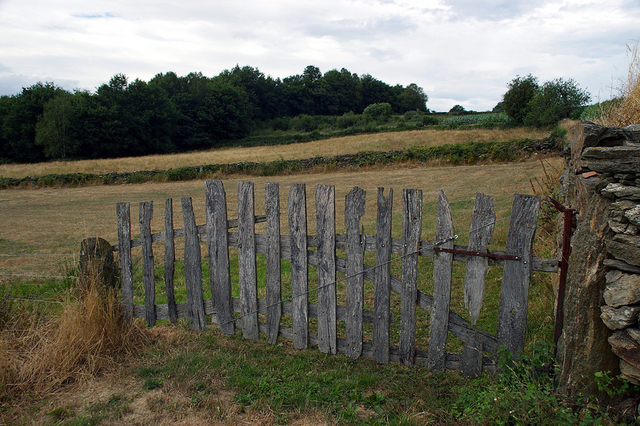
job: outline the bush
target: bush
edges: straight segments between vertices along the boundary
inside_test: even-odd
[[[274,130],[280,130],[285,131],[289,130],[291,122],[291,119],[288,117],[281,117],[271,120],[271,128]]]
[[[187,166],[177,168],[173,169],[170,169],[166,172],[168,181],[179,181],[192,180],[196,178],[198,173],[195,167]]]
[[[314,118],[312,116],[305,114],[301,114],[291,119],[291,126],[294,130],[301,131],[310,132],[317,129],[318,125]]]
[[[385,122],[389,120],[393,113],[393,109],[389,103],[383,102],[385,103],[377,103],[371,104],[364,109],[363,114],[373,120],[380,122]]]

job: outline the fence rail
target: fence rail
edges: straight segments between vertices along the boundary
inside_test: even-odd
[[[262,332],[272,344],[280,337],[291,339],[296,349],[314,345],[324,353],[343,353],[351,358],[368,357],[381,363],[396,362],[425,365],[435,372],[458,368],[466,376],[477,377],[485,366],[492,365],[499,345],[505,345],[515,356],[524,346],[530,271],[558,272],[558,260],[533,257],[532,247],[540,201],[539,197],[515,194],[505,251],[487,251],[496,221],[491,197],[477,194],[468,247],[454,245],[455,233],[450,207],[443,190],[439,193],[435,243],[421,241],[422,190],[406,189],[402,191],[402,239],[391,238],[393,190],[378,189],[376,236],[369,236],[359,229],[365,210],[366,192],[356,187],[345,198],[345,234],[336,234],[335,191],[331,185],[316,185],[316,235],[308,235],[306,188],[304,184],[291,185],[287,199],[289,235],[281,235],[279,184],[266,183],[265,215],[255,215],[253,182],[240,182],[238,186],[238,218],[229,220],[225,190],[222,181],[209,180],[205,183],[206,203],[206,224],[197,226],[190,197],[180,199],[185,227],[174,230],[172,198],[165,201],[165,231],[151,233],[153,202],[141,202],[139,212],[140,238],[131,239],[130,203],[117,203],[118,233],[119,243],[111,248],[119,252],[123,301],[128,316],[143,318],[152,326],[160,319],[188,318],[192,329],[205,329],[207,314],[224,334],[234,334],[236,326],[246,339],[257,340]],[[504,266],[496,336],[475,326],[482,304],[487,270],[490,265]],[[472,321],[467,320],[450,310],[452,267],[454,261],[466,262],[464,300]],[[165,288],[168,304],[156,304],[153,244],[163,240],[165,244]],[[187,302],[176,303],[174,294],[175,238],[184,238],[184,267]],[[131,248],[142,247],[145,305],[134,305]],[[417,289],[419,256],[434,258],[434,295],[429,295]],[[416,309],[430,312],[429,343],[426,351],[416,347]],[[238,248],[239,298],[233,298],[230,275],[229,247]],[[266,255],[266,298],[258,300],[256,254]],[[212,299],[204,299],[200,240],[206,245]],[[290,260],[292,297],[282,300],[281,259]],[[346,304],[337,304],[336,272],[346,274]],[[445,350],[449,331],[465,344],[461,354],[450,354]],[[373,310],[364,309],[364,281],[374,283]],[[391,317],[391,291],[400,295],[400,317]],[[400,325],[398,347],[392,346],[389,332],[391,324]],[[317,268],[317,287],[309,288],[309,264]],[[390,262],[401,262],[401,277],[392,276]],[[364,260],[366,251],[375,253],[375,265],[366,265]],[[371,342],[364,341],[364,323],[371,323]],[[337,337],[337,323],[345,323],[345,338]],[[255,234],[255,223],[265,223],[265,234]],[[310,318],[316,318],[317,332],[309,332]],[[310,303],[308,295],[317,291],[317,304]],[[290,317],[290,326],[282,326],[282,316]],[[266,321],[260,323],[258,313],[265,313]],[[345,257],[336,256],[336,250],[345,250]]]

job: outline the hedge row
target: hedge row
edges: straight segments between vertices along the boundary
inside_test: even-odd
[[[476,142],[428,147],[418,147],[395,151],[367,151],[330,157],[318,157],[296,160],[286,160],[282,159],[269,162],[244,162],[182,167],[166,170],[156,170],[106,174],[102,175],[84,173],[54,174],[37,177],[30,176],[20,179],[0,177],[0,188],[19,187],[49,187],[93,185],[97,184],[110,185],[129,183],[140,183],[150,181],[182,181],[204,178],[213,174],[247,174],[263,176],[271,176],[292,173],[310,169],[316,166],[324,166],[333,169],[353,167],[363,167],[402,162],[425,162],[436,160],[446,164],[472,164],[483,161],[506,162],[526,158],[536,151],[546,153],[559,150],[562,145],[555,136],[542,140],[534,140],[528,139],[503,142]]]

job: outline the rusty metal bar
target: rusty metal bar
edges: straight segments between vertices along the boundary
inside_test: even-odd
[[[566,282],[568,266],[568,260],[571,254],[571,240],[573,220],[575,209],[567,208],[554,199],[549,196],[549,200],[559,212],[563,213],[564,217],[562,247],[562,257],[560,261],[560,271],[558,289],[556,312],[556,319],[554,333],[554,342],[557,346],[563,328],[564,310],[564,303],[566,288]]]
[[[433,250],[436,251],[449,253],[466,255],[483,257],[499,259],[512,260],[521,260],[520,256],[497,254],[486,252],[481,252],[464,250],[456,249],[449,249],[437,247],[434,247]]]

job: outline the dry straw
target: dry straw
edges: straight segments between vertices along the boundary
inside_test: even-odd
[[[613,88],[617,93],[616,98],[611,102],[601,104],[601,109],[598,115],[594,120],[599,125],[625,127],[632,124],[640,124],[640,55],[638,51],[639,46],[639,42],[637,42],[631,46],[627,45],[629,62],[627,79],[620,81],[619,87]]]

